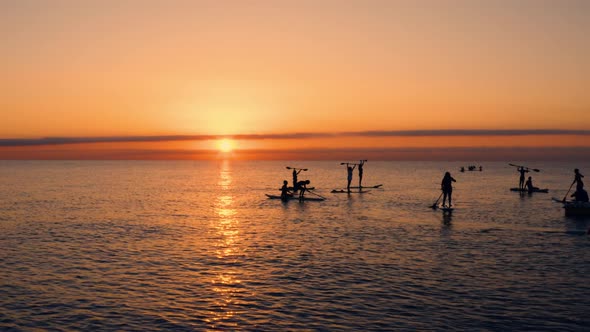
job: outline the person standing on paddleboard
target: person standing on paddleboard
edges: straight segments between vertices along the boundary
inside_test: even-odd
[[[519,188],[521,191],[525,189],[525,173],[529,172],[529,170],[524,168],[525,167],[520,166],[517,170],[520,174],[519,184]]]
[[[347,190],[349,194],[350,192],[350,187],[353,176],[353,171],[356,166],[356,164],[353,164],[352,168],[349,163],[348,165],[347,163]]]
[[[362,184],[363,170],[363,166],[366,160],[360,160],[360,163],[358,165],[359,183],[359,191],[363,190],[362,189]]]
[[[299,189],[297,185],[298,181],[298,174],[303,170],[301,169],[297,170],[296,168],[293,168],[293,174],[292,172],[293,180],[293,190],[295,193]]]
[[[448,200],[449,204],[448,207],[452,207],[452,182],[456,182],[456,180],[451,176],[450,172],[446,172],[443,178],[441,183],[441,187],[443,194],[443,204],[442,202],[443,207],[445,207],[445,203],[448,195]]]

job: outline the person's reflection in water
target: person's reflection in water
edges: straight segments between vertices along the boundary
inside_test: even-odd
[[[443,224],[446,225],[450,225],[452,221],[452,212],[446,212],[448,213],[443,213]]]

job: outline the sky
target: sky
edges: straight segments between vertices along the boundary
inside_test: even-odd
[[[377,159],[507,159],[518,149],[526,158],[589,158],[590,146],[590,38],[590,1],[580,0],[470,0],[338,0],[234,0],[189,1],[131,0],[72,1],[56,0],[0,0],[0,159],[204,159],[215,158],[278,159],[340,158],[363,159],[367,154]],[[221,138],[229,138],[232,151],[222,152]]]

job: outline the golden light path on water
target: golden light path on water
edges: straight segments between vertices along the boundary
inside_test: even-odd
[[[217,241],[215,251],[216,258],[220,261],[223,267],[211,281],[213,291],[218,294],[218,298],[214,302],[214,310],[210,311],[212,316],[208,322],[214,325],[218,322],[224,321],[227,326],[227,321],[233,318],[238,313],[230,308],[235,301],[235,296],[239,289],[235,287],[241,283],[239,269],[231,266],[232,257],[240,252],[240,236],[239,221],[235,218],[237,211],[233,207],[234,200],[231,191],[233,180],[231,166],[228,160],[224,160],[221,165],[217,184],[220,190],[215,202],[215,210],[217,217],[214,227],[217,232]]]

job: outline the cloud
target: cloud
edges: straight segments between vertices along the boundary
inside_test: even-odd
[[[488,129],[479,130],[475,129],[450,129],[446,130],[414,130],[380,131],[341,132],[333,133],[323,132],[307,133],[249,134],[225,135],[167,135],[145,136],[115,136],[93,137],[53,137],[22,139],[14,138],[0,139],[0,147],[39,146],[76,144],[105,143],[154,142],[177,141],[195,141],[214,140],[222,138],[231,138],[239,140],[265,140],[278,139],[282,140],[335,137],[428,137],[463,136],[531,136],[535,135],[542,136],[577,135],[590,136],[590,130],[543,129]]]

